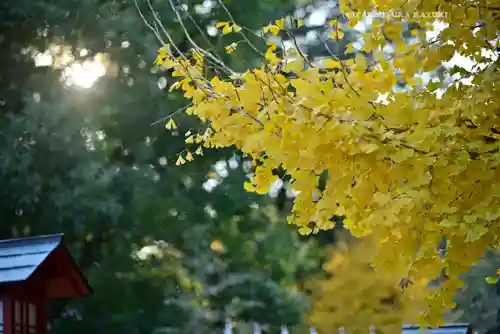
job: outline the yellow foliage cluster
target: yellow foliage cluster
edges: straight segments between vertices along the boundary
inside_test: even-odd
[[[381,270],[371,266],[376,245],[373,239],[364,239],[349,247],[345,244],[332,251],[332,257],[325,267],[326,272],[330,273],[333,277],[309,282],[307,288],[312,292],[311,307],[308,317],[309,323],[321,333],[332,333],[337,331],[332,329],[343,329],[347,334],[366,333],[371,327],[375,333],[401,333],[402,325],[416,322],[421,311],[425,309],[425,301],[427,281],[411,282],[412,288],[403,292],[397,287],[401,277],[406,276],[407,268],[402,267],[394,271]]]
[[[423,15],[407,16],[406,20],[418,23],[421,29],[411,30],[416,42],[406,44],[402,36],[402,20],[396,15],[383,15],[374,20],[370,31],[364,34],[364,51],[374,51],[376,62],[370,62],[360,54],[354,59],[343,61],[334,56],[313,64],[298,46],[281,55],[275,42],[271,42],[260,67],[224,76],[205,77],[204,70],[209,58],[207,53],[196,49],[191,52],[192,58],[174,56],[168,46],[162,49],[157,63],[170,69],[179,80],[171,89],[181,89],[193,105],[185,110],[208,124],[205,134],[197,136],[205,147],[224,147],[235,146],[255,161],[256,175],[245,188],[263,194],[276,179],[272,169],[282,167],[292,177],[294,189],[298,192],[290,219],[305,234],[334,227],[329,219],[335,215],[346,215],[345,226],[356,236],[374,235],[377,239],[378,255],[374,262],[390,270],[406,265],[409,279],[437,278],[445,270],[448,280],[440,287],[440,293],[429,296],[433,301],[424,321],[434,324],[444,309],[453,305],[452,299],[460,283],[459,276],[490,247],[498,247],[500,239],[500,147],[499,76],[498,62],[487,59],[481,49],[495,52],[499,42],[492,43],[497,37],[500,1],[430,0],[340,0],[343,13],[360,13],[374,9],[384,13],[397,9],[410,13],[426,13],[438,11],[447,14],[440,19],[448,24],[435,40],[427,41],[426,34],[435,18]],[[452,58],[455,52],[490,65],[483,68],[476,67],[471,86],[453,85],[439,99],[431,89],[421,89],[417,73],[431,70]],[[396,70],[400,71],[412,90],[396,94],[392,89],[397,80]],[[265,28],[267,33],[277,35],[288,28],[279,20]],[[390,39],[395,47],[395,55],[388,59],[380,50]],[[330,38],[342,38],[342,25],[333,23]],[[318,189],[319,175],[328,170],[328,179],[325,190]],[[447,247],[444,256],[440,256],[437,246],[445,239]],[[237,24],[219,24],[228,34]],[[351,26],[356,24],[361,15],[348,15]],[[385,103],[378,102],[379,93],[388,95]]]

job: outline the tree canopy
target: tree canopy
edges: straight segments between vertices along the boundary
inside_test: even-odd
[[[277,172],[284,170],[291,179],[293,188],[297,193],[289,220],[304,234],[333,228],[333,216],[345,216],[344,225],[356,236],[374,235],[378,241],[374,263],[390,270],[403,265],[408,269],[403,281],[441,278],[438,289],[428,293],[429,309],[423,313],[425,323],[436,324],[445,309],[454,305],[453,297],[462,284],[460,276],[489,249],[498,247],[500,239],[499,208],[500,147],[498,121],[498,49],[499,7],[496,1],[474,3],[467,1],[341,1],[339,5],[340,15],[329,22],[329,34],[324,38],[340,41],[347,30],[364,24],[367,30],[359,33],[359,40],[347,46],[346,52],[352,52],[357,44],[362,44],[361,51],[353,58],[344,60],[331,51],[329,57],[312,58],[294,42],[285,45],[279,35],[302,25],[302,20],[287,16],[273,22],[257,33],[268,46],[262,51],[247,38],[244,26],[232,18],[218,25],[224,34],[237,36],[262,56],[260,64],[241,71],[220,63],[215,55],[194,46],[189,54],[179,54],[175,43],[164,45],[156,62],[180,78],[171,88],[180,90],[193,105],[185,110],[205,122],[208,130],[194,136],[206,147],[236,147],[252,160],[256,168],[255,175],[245,188],[263,195],[278,178]],[[473,60],[474,64],[470,69],[443,67],[458,53]],[[365,13],[378,12],[371,20],[362,23]],[[319,180],[326,175],[326,184],[319,188]],[[186,155],[183,151],[179,156],[180,163],[184,162]],[[396,83],[403,83],[403,89],[395,90]],[[214,73],[206,70],[214,67],[219,68]],[[442,23],[437,32],[436,20]]]

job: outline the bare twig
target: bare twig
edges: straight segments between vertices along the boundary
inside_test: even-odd
[[[288,37],[292,40],[297,51],[302,58],[310,67],[314,67],[313,65],[299,46],[295,36],[287,30],[286,29],[286,33]],[[292,18],[289,19],[292,20]]]
[[[150,0],[146,0],[146,1],[155,21],[160,27],[167,38],[169,42],[182,59],[187,62],[188,60],[187,58],[175,43],[173,39],[164,26],[155,11],[152,5]]]
[[[191,37],[181,17],[172,0],[168,0],[171,7],[175,14],[180,25],[186,37],[193,47],[201,53],[209,58],[217,65],[223,70],[229,74],[234,74],[234,71],[233,71],[221,60],[208,51],[198,46],[195,42]]]
[[[177,4],[183,9],[183,11],[193,24],[196,28],[207,44],[211,49],[213,53],[217,58],[222,59],[222,58],[217,52],[215,47],[205,33],[198,23],[196,21],[189,12],[189,11],[184,8],[181,4],[179,0],[177,0]]]
[[[186,62],[190,62],[184,54],[175,43],[171,36],[165,28],[162,23],[151,4],[150,0],[146,0],[149,8],[152,13],[155,20],[155,24],[159,25],[163,32],[166,36],[170,44],[184,61]],[[195,78],[191,74],[184,64],[182,62],[178,62],[184,70],[186,75],[194,82],[196,86],[200,88],[207,96],[212,95],[219,95],[212,90],[209,83],[206,78],[202,77],[197,79],[203,79],[206,83],[201,83]],[[169,56],[174,59],[173,55],[171,54],[169,49]]]
[[[166,120],[172,117],[179,112],[183,111],[192,106],[192,104],[190,104],[188,105],[183,107],[160,119],[150,124],[150,126],[153,126]]]
[[[149,29],[153,31],[154,34],[158,40],[161,44],[161,45],[165,45],[166,44],[165,42],[159,33],[148,21],[143,14],[137,2],[137,0],[134,0],[134,4],[141,18],[145,24]]]

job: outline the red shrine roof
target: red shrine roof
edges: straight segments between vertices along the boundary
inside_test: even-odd
[[[4,286],[17,285],[25,283],[36,282],[40,285],[45,286],[45,295],[48,299],[71,298],[84,297],[92,294],[92,290],[69,251],[63,244],[63,234],[50,235],[2,240],[0,242],[0,288]]]

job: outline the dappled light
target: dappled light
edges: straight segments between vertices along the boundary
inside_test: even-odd
[[[38,67],[53,67],[63,69],[62,78],[65,83],[70,86],[74,86],[87,89],[91,87],[96,83],[98,79],[106,74],[106,59],[101,53],[82,61],[76,61],[75,57],[70,49],[55,45],[46,51],[37,53],[34,57],[35,65]],[[79,57],[86,57],[89,52],[86,48],[79,51]]]
[[[64,76],[65,80],[68,85],[74,85],[78,86],[82,88],[90,88],[99,78],[103,76],[106,72],[105,66],[98,60],[93,60],[91,61],[85,61],[82,63],[78,63],[70,65],[67,69],[64,70]]]

